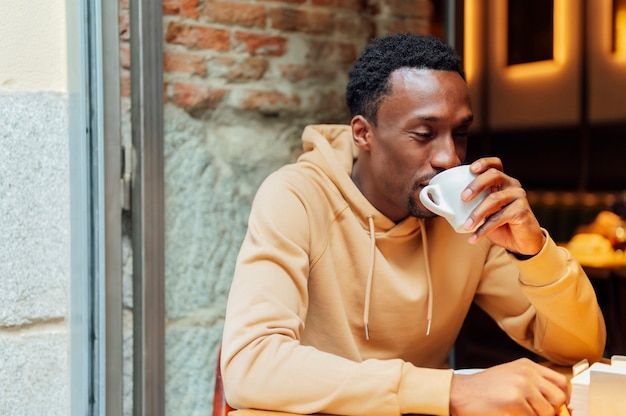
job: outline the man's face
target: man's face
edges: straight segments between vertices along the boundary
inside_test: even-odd
[[[390,77],[391,93],[382,100],[377,115],[377,126],[368,123],[368,146],[360,149],[366,153],[365,165],[359,168],[367,171],[367,189],[362,189],[374,206],[394,221],[398,221],[409,215],[420,217],[435,216],[419,202],[419,193],[434,175],[441,171],[461,164],[466,155],[468,130],[473,117],[466,83],[457,72],[406,68],[395,71]]]

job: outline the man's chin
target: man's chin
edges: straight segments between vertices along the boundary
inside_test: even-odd
[[[433,213],[429,211],[420,211],[411,215],[415,216],[413,217],[425,219],[434,218],[438,216],[438,215]]]
[[[419,218],[423,218],[425,219],[437,217],[438,215],[430,211],[424,207],[420,206],[410,206],[409,209],[409,214],[414,217]]]
[[[438,215],[429,210],[423,205],[419,199],[419,193],[422,188],[416,187],[416,194],[410,196],[407,202],[407,208],[410,215],[417,218],[424,218],[424,219],[437,217]]]

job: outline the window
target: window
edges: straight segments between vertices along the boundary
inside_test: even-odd
[[[508,17],[507,44],[508,48],[507,65],[513,65],[548,60],[553,60],[554,26],[554,0],[508,0]]]

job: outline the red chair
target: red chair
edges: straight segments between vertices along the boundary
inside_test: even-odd
[[[213,403],[213,416],[227,416],[229,412],[236,409],[229,406],[224,395],[222,378],[221,371],[220,361],[221,353],[221,345],[218,350],[216,367],[215,378],[215,385]]]

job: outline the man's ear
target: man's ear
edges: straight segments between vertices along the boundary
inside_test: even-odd
[[[353,117],[351,121],[353,140],[355,144],[360,150],[365,151],[369,151],[370,147],[370,142],[372,131],[372,127],[366,118],[361,115],[356,115],[358,116]]]

